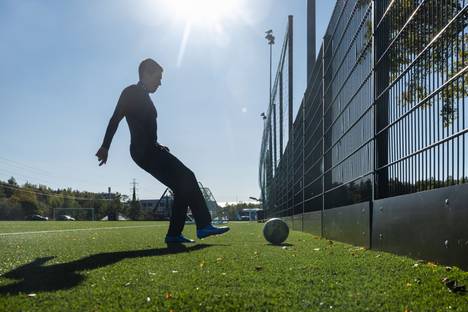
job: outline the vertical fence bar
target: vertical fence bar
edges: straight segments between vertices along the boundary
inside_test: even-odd
[[[326,44],[325,36],[322,40],[322,45],[323,51],[321,61],[320,59],[321,64],[322,96],[320,100],[321,104],[321,117],[322,127],[321,132],[322,146],[321,161],[320,159],[321,165],[321,205],[322,203],[321,212],[321,237],[324,237],[324,222],[325,200],[325,66]]]
[[[287,37],[288,43],[288,104],[289,112],[288,116],[289,126],[289,141],[292,143],[290,147],[290,151],[291,155],[290,160],[292,171],[294,171],[294,154],[293,156],[294,149],[294,145],[293,108],[293,53],[293,16],[289,14],[288,19],[288,33]],[[294,207],[295,203],[294,198],[295,198],[294,189],[294,185],[295,181],[294,172],[292,172],[292,177],[291,181],[292,187],[292,198],[291,207],[294,214]]]

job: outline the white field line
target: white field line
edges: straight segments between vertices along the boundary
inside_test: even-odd
[[[28,234],[32,234],[53,233],[71,232],[78,231],[87,231],[104,230],[123,229],[136,228],[155,227],[168,226],[166,225],[159,224],[157,225],[149,225],[133,226],[111,227],[90,228],[72,229],[57,230],[37,231],[16,232],[10,233],[0,233],[0,236],[21,235]]]

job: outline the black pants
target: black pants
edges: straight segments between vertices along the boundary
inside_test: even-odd
[[[198,229],[202,228],[211,223],[211,216],[202,193],[200,189],[194,173],[172,154],[155,146],[148,148],[139,148],[132,145],[130,149],[131,155],[136,164],[149,173],[162,183],[171,189],[174,194],[174,200],[168,233],[168,235],[177,235],[181,234],[184,227],[187,211],[189,206],[194,217]]]

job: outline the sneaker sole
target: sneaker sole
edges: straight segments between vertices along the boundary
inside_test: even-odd
[[[229,229],[221,233],[219,233],[209,234],[205,236],[198,236],[197,234],[198,239],[201,239],[206,238],[212,236],[216,236],[224,234],[228,232],[229,230]]]

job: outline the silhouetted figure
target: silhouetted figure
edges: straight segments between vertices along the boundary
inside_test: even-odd
[[[174,195],[174,202],[168,231],[165,241],[169,243],[183,243],[194,242],[182,235],[188,208],[189,206],[195,219],[197,228],[197,237],[202,238],[212,235],[221,234],[230,229],[226,227],[215,227],[211,225],[211,217],[207,206],[194,173],[172,154],[167,147],[159,144],[157,139],[157,111],[148,93],[154,93],[161,84],[163,69],[157,62],[151,59],[146,59],[139,65],[139,82],[124,89],[119,99],[114,113],[109,122],[102,145],[96,154],[101,165],[106,163],[111,142],[121,120],[125,117],[129,126],[131,137],[130,154],[135,163],[173,191]]]

